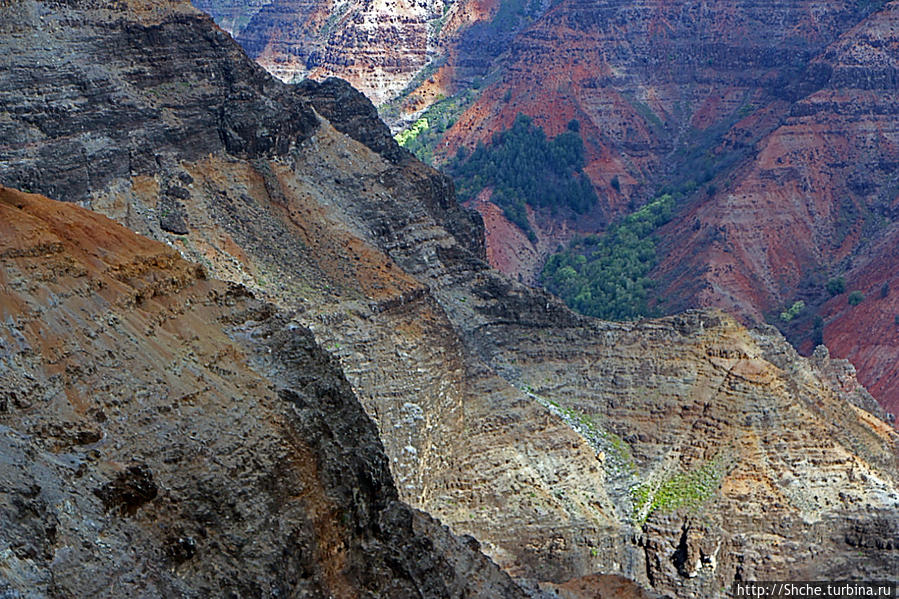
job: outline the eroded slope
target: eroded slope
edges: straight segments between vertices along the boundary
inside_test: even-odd
[[[16,596],[113,596],[138,595],[207,597],[212,595],[518,597],[522,594],[498,568],[428,517],[399,502],[377,432],[331,358],[317,346],[309,332],[239,286],[206,279],[204,268],[184,261],[168,247],[136,235],[109,220],[78,207],[0,188],[0,423],[0,483],[5,491],[0,502],[0,589]]]
[[[510,281],[486,266],[481,222],[457,205],[449,181],[398,149],[371,104],[345,84],[334,80],[289,88],[267,78],[203,17],[187,11],[147,25],[130,13],[124,25],[85,4],[53,11],[83,25],[78,29],[45,29],[38,18],[49,4],[26,1],[18,9],[20,31],[4,33],[3,43],[17,48],[13,60],[34,70],[52,70],[54,55],[80,58],[47,84],[11,69],[0,70],[2,120],[13,135],[29,130],[31,139],[12,138],[0,147],[4,177],[42,190],[53,184],[63,199],[82,201],[139,231],[166,241],[219,277],[243,283],[295,316],[338,361],[353,389],[377,424],[401,497],[439,516],[457,531],[473,533],[485,551],[515,576],[560,583],[598,573],[618,573],[678,596],[705,596],[729,585],[738,571],[769,579],[801,571],[813,578],[833,571],[879,573],[895,571],[896,549],[885,545],[896,517],[896,440],[850,374],[842,372],[839,384],[821,374],[841,367],[821,358],[821,367],[803,362],[772,332],[750,333],[725,316],[705,314],[635,325],[608,325],[577,317],[549,296]],[[722,455],[728,467],[697,503],[643,511],[642,494],[654,497],[663,485],[704,466]],[[134,104],[151,107],[158,88],[167,91],[165,111],[141,111],[143,123],[121,140],[116,102],[106,89],[125,89]],[[98,139],[129,158],[126,168],[92,179],[83,169],[59,170],[89,156]],[[53,113],[34,100],[48,93],[59,88],[59,101],[84,108],[72,113],[72,130],[57,131]],[[152,88],[108,86],[137,66],[159,82]],[[711,515],[698,537],[682,522],[697,513]],[[17,45],[27,33],[36,34],[54,54]],[[758,510],[778,497],[776,532]],[[848,481],[846,498],[831,496],[829,478]],[[737,558],[708,559],[720,542]],[[625,443],[633,460],[611,457]],[[821,545],[831,548],[826,563],[813,553]],[[579,416],[601,417],[591,430]],[[698,555],[702,575],[689,579]]]

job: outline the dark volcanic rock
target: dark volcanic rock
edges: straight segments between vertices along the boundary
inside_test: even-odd
[[[157,15],[119,25],[116,12],[77,1],[63,11],[53,10],[50,4],[19,2],[5,8],[0,32],[15,42],[4,52],[0,74],[0,114],[15,118],[0,118],[0,177],[4,183],[70,201],[84,201],[115,179],[159,173],[163,165],[194,159],[224,149],[235,156],[256,157],[282,153],[308,136],[318,121],[303,99],[275,81],[260,67],[240,58],[241,52],[228,35],[188,7],[157,8],[166,18]],[[82,37],[86,27],[97,27],[102,35]],[[26,27],[36,33],[26,42],[19,31]]]
[[[159,217],[159,226],[164,231],[179,235],[184,235],[188,234],[189,230],[187,223],[183,204],[169,197],[163,197],[159,203],[158,208],[160,212]]]
[[[357,91],[344,80],[335,78],[329,78],[320,83],[310,79],[303,81],[296,86],[314,106],[317,111],[324,116],[339,130],[394,162],[410,157],[409,152],[401,148],[394,139],[386,125],[379,119],[377,111],[371,101]]]
[[[0,279],[13,285],[0,293],[6,319],[0,334],[0,390],[9,391],[23,375],[39,388],[34,407],[0,415],[0,595],[15,597],[231,596],[374,597],[523,597],[522,592],[493,563],[427,516],[400,503],[377,432],[331,357],[319,348],[308,331],[238,287],[197,277],[202,272],[166,248],[84,209],[0,188]],[[39,431],[59,425],[85,412],[100,413],[101,441],[60,450]],[[163,280],[140,305],[133,298]],[[33,251],[54,243],[55,254]],[[57,375],[60,364],[67,374],[64,382]]]

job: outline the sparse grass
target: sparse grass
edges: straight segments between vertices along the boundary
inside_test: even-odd
[[[378,106],[379,113],[384,120],[388,122],[399,120],[400,110],[403,100],[408,97],[429,78],[436,73],[440,66],[445,63],[446,56],[438,56],[426,65],[417,73],[413,77],[402,91],[392,100],[386,102]]]
[[[747,102],[740,107],[736,115],[742,119],[746,117],[753,113],[757,109],[755,105]]]
[[[621,437],[597,423],[595,417],[583,413],[575,409],[560,405],[557,401],[545,399],[533,393],[532,388],[528,385],[524,385],[523,390],[531,395],[542,405],[559,416],[591,445],[595,449],[605,454],[604,467],[607,474],[613,477],[634,476],[637,472],[636,464],[630,446]]]
[[[635,524],[642,525],[653,512],[668,512],[683,508],[697,507],[708,500],[716,493],[725,473],[724,465],[720,459],[715,459],[690,472],[676,474],[657,485],[650,483],[642,483],[630,489],[633,506],[633,517]]]
[[[629,99],[632,106],[644,120],[653,127],[658,135],[664,131],[664,124],[658,115],[657,116],[648,105],[636,99]]]

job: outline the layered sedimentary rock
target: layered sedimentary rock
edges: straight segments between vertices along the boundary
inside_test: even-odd
[[[730,2],[713,4],[696,2],[560,2],[516,38],[498,64],[496,80],[446,134],[436,150],[445,155],[509,126],[518,112],[530,114],[552,134],[563,131],[570,118],[578,118],[591,162],[586,169],[601,193],[597,211],[606,218],[621,214],[664,187],[688,193],[673,223],[659,233],[661,264],[651,275],[657,282],[658,309],[668,313],[699,306],[721,307],[749,321],[763,322],[801,299],[809,307],[803,333],[796,336],[804,347],[812,337],[813,311],[828,299],[824,283],[855,268],[853,262],[870,262],[870,249],[881,237],[893,235],[896,197],[897,131],[897,3]],[[825,336],[839,357],[858,356],[861,379],[886,406],[896,406],[894,352],[888,348],[895,324],[885,313],[877,323],[857,323],[871,336],[854,335],[847,311],[838,325],[824,322]],[[488,229],[488,246],[507,250],[492,253],[494,266],[531,280],[540,268],[547,244],[536,246],[503,226]],[[596,229],[595,218],[569,222],[568,231]],[[558,216],[536,215],[546,229],[559,229]],[[882,262],[881,283],[893,277],[893,268]]]
[[[4,490],[0,504],[0,592],[12,597],[71,596],[359,596],[524,597],[511,580],[493,564],[429,517],[400,502],[376,431],[336,364],[315,342],[309,331],[238,285],[208,279],[202,266],[188,263],[167,246],[136,235],[104,217],[78,207],[0,187],[0,425],[0,484]]]
[[[84,204],[177,249],[216,277],[243,284],[308,328],[337,364],[377,426],[400,498],[439,517],[458,533],[471,533],[484,551],[515,577],[583,588],[596,573],[617,574],[676,596],[709,597],[737,578],[884,576],[896,569],[897,436],[846,368],[822,355],[804,361],[772,330],[749,332],[724,314],[698,313],[638,324],[605,324],[576,316],[550,296],[511,281],[487,267],[481,220],[456,204],[451,182],[398,148],[370,102],[339,80],[286,87],[261,72],[210,20],[181,5],[154,5],[153,12],[108,13],[87,3],[66,6],[31,1],[9,8],[0,44],[11,51],[0,55],[0,118],[5,134],[0,150],[0,180]],[[132,487],[112,475],[102,495],[114,497]],[[70,117],[61,129],[57,106],[68,107]],[[80,27],[54,27],[51,16]]]
[[[570,0],[557,4],[514,39],[499,65],[501,76],[446,136],[451,153],[460,145],[469,145],[510,124],[519,111],[533,116],[552,134],[562,131],[571,118],[581,119],[585,140],[592,151],[590,174],[597,186],[608,195],[608,208],[615,212],[641,187],[658,185],[669,168],[677,168],[680,157],[671,154],[677,149],[695,144],[702,135],[720,135],[713,126],[732,125],[738,116],[796,93],[794,78],[820,50],[863,18],[853,2],[818,3],[799,0],[788,2],[586,2]],[[611,189],[610,180],[617,175],[622,191]]]
[[[336,2],[313,0],[261,0],[239,4],[226,0],[195,0],[194,5],[211,15],[217,23],[234,36],[250,55],[274,75],[285,81],[336,76],[347,80],[378,105],[396,99],[392,125],[400,127],[404,121],[444,97],[469,86],[488,72],[495,58],[506,50],[515,33],[545,9],[546,2],[504,3],[493,0],[430,0],[425,2],[354,0]]]
[[[882,285],[895,277],[896,269],[887,255],[894,255],[896,204],[895,172],[899,159],[899,97],[896,92],[899,5],[891,2],[826,48],[809,66],[803,85],[816,90],[794,103],[776,128],[754,146],[754,156],[718,192],[691,205],[661,235],[665,257],[656,274],[662,282],[661,295],[674,299],[669,306],[675,310],[686,305],[714,305],[758,318],[802,298],[814,312],[827,299],[826,280],[848,274],[850,290],[863,290],[872,299],[879,297]],[[890,349],[895,330],[894,315],[883,309],[876,318],[864,309],[842,311],[837,323],[833,309],[824,307],[824,338],[838,356],[856,358],[861,378],[885,405],[895,409],[898,396],[892,381],[896,375],[896,350]],[[864,281],[852,277],[860,264],[868,265]],[[735,143],[740,131],[735,129],[723,146]]]
[[[389,99],[404,87],[432,56],[436,49],[435,28],[437,22],[453,5],[442,0],[427,2],[348,1],[336,2],[270,0],[260,7],[250,5],[238,8],[239,16],[234,15],[236,6],[217,1],[196,2],[197,7],[210,13],[220,25],[229,29],[251,56],[276,76],[286,81],[308,77],[323,78],[334,74],[348,80],[378,104]]]

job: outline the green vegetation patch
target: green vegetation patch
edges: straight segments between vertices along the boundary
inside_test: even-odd
[[[395,136],[399,144],[404,147],[425,163],[435,166],[434,151],[445,133],[477,98],[479,94],[473,90],[467,90],[448,98],[443,98],[431,105],[411,127]],[[418,125],[424,121],[425,126]]]
[[[684,508],[697,507],[715,495],[726,472],[722,459],[715,459],[690,472],[677,474],[665,480],[657,487],[649,483],[641,483],[631,489],[634,521],[641,526],[653,512],[658,511],[662,513]]]
[[[456,182],[458,198],[462,201],[470,200],[487,187],[493,188],[492,201],[502,208],[506,217],[533,238],[533,233],[527,220],[526,205],[536,209],[546,208],[554,212],[559,208],[567,208],[578,214],[586,213],[598,200],[590,180],[582,171],[585,164],[584,148],[577,121],[572,121],[567,131],[551,139],[547,138],[542,128],[534,125],[530,117],[519,114],[511,128],[493,135],[489,145],[480,144],[470,156],[462,148],[448,167]]]
[[[412,141],[418,137],[421,133],[429,129],[429,122],[427,118],[420,118],[409,128],[395,135],[395,138],[399,145],[405,147]]]
[[[790,308],[780,313],[781,320],[785,322],[789,322],[796,318],[805,308],[805,301],[799,300],[794,302]]]
[[[634,98],[629,98],[631,104],[638,113],[650,126],[654,128],[657,134],[661,134],[664,130],[664,124],[657,114],[656,115],[648,105]]]
[[[845,292],[846,288],[845,278],[841,276],[829,279],[826,285],[826,289],[831,296],[839,295]]]
[[[621,477],[631,477],[637,474],[637,466],[631,449],[626,441],[597,422],[597,416],[591,416],[573,408],[561,405],[556,401],[545,399],[534,393],[530,385],[525,385],[521,388],[542,405],[561,418],[593,447],[605,453],[604,467],[608,475],[614,478]]]
[[[676,200],[670,195],[665,195],[656,199],[611,227],[603,237],[593,235],[573,240],[569,247],[551,256],[541,272],[540,279],[544,287],[564,300],[568,306],[584,314],[610,320],[626,320],[638,318],[649,313],[648,300],[653,281],[647,276],[657,261],[655,242],[651,235],[659,227],[671,219]]]

